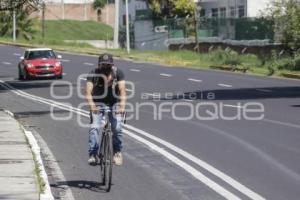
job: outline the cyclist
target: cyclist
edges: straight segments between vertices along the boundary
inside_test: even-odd
[[[86,87],[86,99],[88,103],[90,109],[91,117],[91,125],[89,131],[89,156],[88,163],[91,165],[96,165],[98,157],[96,157],[97,151],[99,147],[99,141],[101,141],[102,131],[105,124],[104,113],[100,111],[103,106],[108,106],[112,110],[117,112],[109,112],[109,123],[110,121],[113,134],[113,144],[114,156],[113,160],[116,165],[122,165],[123,159],[121,152],[122,148],[122,142],[121,138],[122,134],[122,129],[123,117],[125,112],[126,96],[126,91],[124,75],[123,71],[114,66],[113,57],[111,54],[105,54],[100,54],[98,61],[98,67],[90,72],[87,78]]]

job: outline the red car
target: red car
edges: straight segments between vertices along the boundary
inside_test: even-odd
[[[52,49],[46,48],[36,48],[32,49],[29,49],[25,50],[24,56],[22,57],[20,62],[18,66],[19,79],[21,80],[25,80],[33,78],[46,77],[54,77],[60,79],[62,79],[63,75],[63,67],[61,63],[58,59],[62,59],[60,55],[56,56]]]

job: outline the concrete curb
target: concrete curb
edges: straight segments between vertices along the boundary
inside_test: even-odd
[[[34,154],[36,156],[36,160],[38,165],[40,176],[43,180],[45,184],[45,188],[44,193],[40,193],[39,195],[39,199],[42,200],[54,200],[54,198],[51,191],[50,186],[46,172],[41,156],[41,151],[36,139],[35,138],[32,133],[31,131],[27,131],[20,123],[20,126],[24,132],[27,139],[29,143],[31,150]],[[7,110],[4,110],[4,112],[13,117],[14,117],[14,114],[11,112]]]

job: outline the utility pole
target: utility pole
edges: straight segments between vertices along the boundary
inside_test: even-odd
[[[13,42],[17,41],[16,40],[16,12],[14,7],[13,9]]]
[[[128,11],[129,13],[128,8],[128,0],[126,0],[125,2],[126,6],[125,4],[126,8],[126,33],[127,49],[127,53],[130,54],[130,40],[129,25],[129,15]]]
[[[118,43],[119,39],[119,0],[115,0],[115,16],[114,31],[114,48],[118,48],[119,47]]]
[[[87,18],[87,2],[88,1],[84,0],[84,19],[86,22]]]
[[[44,42],[45,34],[45,3],[43,0],[42,5],[42,38]]]
[[[106,22],[108,26],[109,24],[108,20],[109,18],[109,1],[107,0],[106,14]]]
[[[62,8],[62,18],[64,21],[65,17],[65,7],[64,0],[61,0]]]
[[[199,52],[199,48],[198,33],[198,26],[197,11],[197,6],[194,11],[194,19],[195,33],[195,41],[196,45],[195,47],[197,52]]]

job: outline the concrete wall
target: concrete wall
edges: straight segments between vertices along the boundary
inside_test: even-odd
[[[155,34],[152,20],[143,20],[139,21],[136,21],[134,25],[135,41],[134,45],[135,49],[148,50],[168,50],[168,45],[167,47],[165,43],[168,38],[168,33],[156,33]]]
[[[145,0],[128,0],[128,8],[130,17],[129,21],[132,22],[136,21],[135,20],[136,9],[137,10],[146,10],[147,8],[147,4]],[[126,14],[125,0],[120,0],[120,10],[119,21],[120,25],[125,25],[124,19],[124,15]]]
[[[46,5],[45,16],[46,20],[60,20],[64,19],[75,20],[85,21],[87,20],[100,21],[111,26],[115,25],[114,24],[115,12],[115,6],[114,4],[110,4],[104,7],[101,12],[101,17],[98,19],[97,11],[93,10],[92,4],[81,4],[75,3],[71,4],[51,3],[47,3]],[[41,18],[41,11],[39,11],[35,13],[32,15]]]

